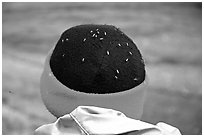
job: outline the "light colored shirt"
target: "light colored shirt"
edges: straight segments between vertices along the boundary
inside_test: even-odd
[[[128,117],[127,117],[122,113],[116,110],[97,107],[91,106],[79,106],[69,114],[67,114],[59,118],[58,118],[56,122],[50,124],[44,125],[35,130],[35,134],[64,135],[64,134],[69,135],[124,135],[181,135],[180,131],[176,128],[170,125],[160,122],[159,123],[155,125],[151,124],[138,120],[132,119]]]

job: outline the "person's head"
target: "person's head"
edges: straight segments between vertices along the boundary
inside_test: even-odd
[[[41,77],[41,93],[43,101],[48,110],[55,116],[59,117],[69,113],[78,106],[95,106],[114,109],[122,112],[128,116],[139,120],[142,114],[145,82],[144,83],[146,75],[144,62],[141,54],[137,47],[131,39],[117,28],[111,25],[98,25],[89,24],[85,25],[81,25],[70,28],[63,33],[55,46],[50,51],[46,59],[43,73]]]

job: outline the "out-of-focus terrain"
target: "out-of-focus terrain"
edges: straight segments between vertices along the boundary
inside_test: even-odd
[[[111,24],[117,26],[135,41],[142,53],[145,59],[149,85],[147,89],[147,93],[143,117],[141,120],[155,124],[161,121],[165,122],[179,128],[182,134],[202,134],[202,64],[202,40],[201,36],[202,32],[201,13],[201,3],[104,3],[2,3],[2,14],[2,96],[2,134],[32,134],[35,129],[41,125],[55,121],[55,118],[46,109],[41,100],[39,86],[40,78],[43,68],[43,63],[47,53],[51,47],[55,45],[60,35],[64,30],[73,26],[86,23]]]

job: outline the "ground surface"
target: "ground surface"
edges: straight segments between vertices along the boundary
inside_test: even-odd
[[[112,24],[118,27],[134,40],[137,44],[143,55],[146,62],[146,68],[148,76],[148,86],[144,112],[142,120],[155,124],[160,121],[173,125],[179,128],[183,134],[201,134],[202,130],[202,100],[201,96],[202,90],[202,75],[201,66],[202,68],[201,21],[201,4],[182,3],[116,3],[42,3],[3,3],[3,15],[2,38],[3,42],[2,49],[2,127],[3,134],[33,134],[33,131],[42,124],[53,122],[55,119],[46,109],[42,102],[40,97],[39,82],[43,67],[43,64],[46,54],[51,47],[55,45],[61,33],[66,29],[72,26],[85,23],[89,23]]]

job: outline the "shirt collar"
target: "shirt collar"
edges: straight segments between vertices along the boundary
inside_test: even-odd
[[[155,125],[149,124],[145,122],[143,122],[139,120],[135,120],[127,117],[122,113],[118,111],[111,109],[102,108],[91,106],[80,106],[70,113],[70,115],[80,127],[81,127],[85,134],[120,134],[126,132],[141,130],[146,129],[154,129],[159,130]]]

